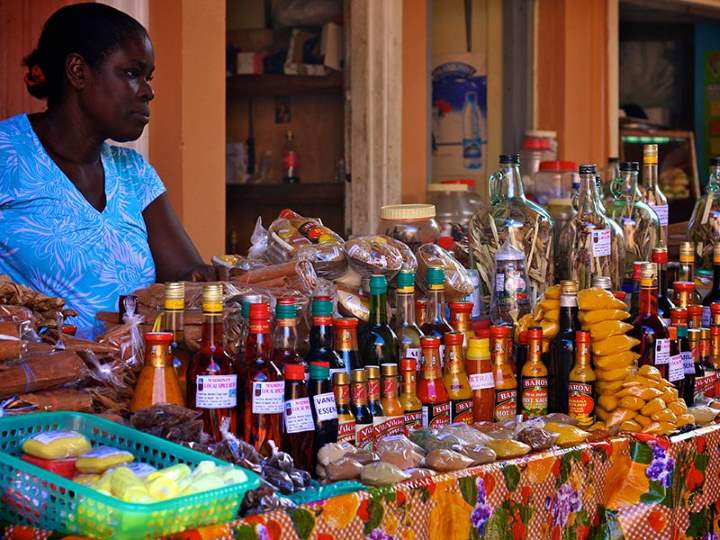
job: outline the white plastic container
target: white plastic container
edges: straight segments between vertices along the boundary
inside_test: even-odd
[[[544,161],[539,164],[539,170],[534,176],[533,180],[535,195],[535,200],[540,204],[544,206],[548,205],[551,199],[562,199],[572,197],[572,190],[573,180],[577,175],[577,168],[575,162],[565,161],[556,161]]]

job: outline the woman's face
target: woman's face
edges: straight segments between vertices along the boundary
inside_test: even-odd
[[[154,53],[152,45],[147,35],[126,41],[125,45],[109,54],[96,69],[89,69],[88,83],[82,92],[81,105],[86,113],[95,121],[99,132],[108,138],[120,142],[132,141],[140,137],[145,126],[149,121],[150,113],[149,102],[155,97],[150,83],[154,69]]]

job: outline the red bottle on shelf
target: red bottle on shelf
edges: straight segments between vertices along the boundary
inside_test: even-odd
[[[285,380],[284,407],[284,423],[282,437],[282,448],[292,456],[296,467],[308,471],[312,471],[313,457],[313,446],[315,435],[315,424],[312,413],[312,408],[308,394],[308,389],[305,380],[305,367],[301,364],[287,364],[284,369]]]

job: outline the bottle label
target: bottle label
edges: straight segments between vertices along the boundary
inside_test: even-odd
[[[560,299],[560,307],[569,307],[574,308],[578,306],[577,300],[577,296],[574,294],[561,294]]]
[[[693,359],[693,355],[691,351],[680,352],[682,359],[683,364],[684,374],[689,375],[695,375],[695,369]]]
[[[679,381],[684,379],[684,370],[683,359],[680,353],[677,355],[671,356],[669,360],[668,379],[671,382]]]
[[[450,402],[427,405],[422,405],[422,417],[423,427],[426,429],[438,429],[450,423]]]
[[[380,440],[386,435],[385,431],[387,427],[386,423],[388,418],[384,416],[373,416],[373,448],[376,442]]]
[[[375,401],[380,399],[380,379],[372,379],[368,381],[368,399],[371,401]]]
[[[416,361],[416,366],[420,366],[421,348],[415,348],[409,347],[404,350],[403,357],[406,358],[414,358]]]
[[[315,425],[313,420],[309,398],[305,397],[301,398],[288,400],[285,403],[285,408],[284,412],[286,433],[290,434],[310,431],[314,431]]]
[[[669,363],[670,359],[670,339],[657,339],[655,345],[655,365],[664,365]]]
[[[353,383],[351,386],[351,398],[353,403],[367,403],[368,397],[368,390],[366,385],[362,383]]]
[[[197,376],[196,381],[196,391],[195,404],[196,408],[205,409],[217,409],[232,408],[237,406],[237,375],[211,375],[209,376]]]
[[[405,427],[408,434],[418,430],[423,429],[423,416],[422,411],[405,411],[404,417]]]
[[[322,422],[328,420],[333,420],[337,418],[337,411],[334,393],[330,392],[313,396],[314,405],[318,422]]]
[[[472,399],[468,399],[464,400],[451,400],[450,421],[452,423],[464,423],[470,425],[473,423],[473,403]]]
[[[347,419],[345,420],[340,420],[338,427],[338,435],[337,442],[342,443],[347,442],[355,445],[356,441],[355,426],[355,419]]]
[[[703,311],[702,326],[705,328],[709,328],[711,325],[712,319],[711,310],[710,306],[703,306]]]
[[[350,389],[348,385],[339,385],[334,387],[334,391],[336,399],[336,403],[346,404],[350,404]]]
[[[593,421],[595,405],[593,387],[593,383],[579,382],[570,382],[568,386],[569,395],[568,396],[568,410],[571,417],[578,419],[578,421],[587,425],[591,425]]]
[[[524,416],[529,417],[540,416],[547,413],[548,399],[548,381],[547,377],[534,377],[530,378],[522,377],[522,403]]]
[[[405,435],[405,420],[404,416],[390,416],[386,417],[385,424],[383,431],[385,439],[391,436]]]
[[[251,320],[249,327],[249,334],[270,334],[270,326],[269,321],[265,320]]]
[[[372,450],[373,442],[374,428],[374,424],[359,424],[355,423],[355,441],[356,447],[360,450]]]
[[[398,383],[397,378],[393,377],[387,377],[382,379],[382,383],[383,387],[382,392],[383,396],[397,397],[398,387]]]
[[[478,373],[472,374],[468,376],[470,386],[473,391],[485,389],[491,389],[495,388],[494,376],[492,372],[488,372],[486,373]]]
[[[522,272],[514,269],[509,266],[496,273],[495,286],[496,284],[495,297],[501,304],[510,304],[516,302],[524,303],[527,299],[527,284]]]
[[[284,409],[284,381],[276,381],[272,382],[253,382],[252,409],[252,414],[275,414],[282,413]]]
[[[602,257],[611,255],[611,233],[610,229],[596,229],[591,232],[592,240],[592,252],[594,257]]]
[[[655,211],[657,215],[659,220],[659,224],[662,226],[667,226],[669,222],[669,209],[668,205],[649,205]]]
[[[516,414],[517,400],[517,393],[515,389],[508,390],[504,389],[496,389],[495,393],[496,397],[495,402],[495,422],[502,422],[514,419]]]

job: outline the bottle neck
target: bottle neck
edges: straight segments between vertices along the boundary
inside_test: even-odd
[[[658,298],[665,297],[667,296],[668,285],[667,282],[667,269],[665,263],[657,263],[658,267],[658,290],[657,292]]]
[[[376,402],[381,400],[380,379],[368,379],[368,401],[372,403],[372,402]]]
[[[541,363],[542,347],[542,340],[530,339],[528,342],[528,347],[526,365],[532,364],[536,364]]]
[[[561,294],[560,303],[559,326],[562,329],[573,329],[576,325],[577,313],[578,309],[577,304],[577,296],[574,294]]]
[[[582,215],[593,214],[599,214],[601,213],[597,203],[596,190],[595,175],[591,173],[585,173],[580,175],[580,188],[578,198],[578,213]]]
[[[272,341],[274,349],[295,350],[297,345],[297,336],[296,319],[276,319],[276,326],[273,332]]]
[[[639,296],[639,306],[641,315],[650,316],[657,316],[657,287],[650,285],[641,285]]]
[[[678,274],[680,281],[685,281],[692,282],[694,279],[694,258],[687,257],[686,260],[681,260]]]
[[[169,347],[165,344],[154,344],[147,350],[146,348],[146,364],[150,365],[154,368],[168,368],[171,364],[171,360],[169,354]]]
[[[172,332],[175,337],[175,341],[177,341],[179,337],[183,335],[184,331],[184,310],[170,309],[165,309],[163,320],[164,320],[163,326],[165,331]]]
[[[351,395],[351,402],[353,406],[366,406],[368,403],[368,391],[366,383],[359,383],[353,382],[350,387]]]
[[[439,348],[434,347],[430,348],[422,348],[423,358],[424,358],[423,367],[423,378],[427,380],[440,378],[440,373]]]
[[[444,291],[444,287],[440,288],[429,290],[428,314],[431,318],[431,322],[441,322],[445,320],[444,308],[445,306]]]
[[[355,329],[347,328],[336,328],[335,341],[336,350],[341,351],[357,351],[358,346],[357,343],[357,334]]]
[[[445,368],[448,373],[455,374],[460,374],[465,372],[463,358],[462,345],[446,346],[445,353],[446,361]]]
[[[415,304],[414,293],[401,293],[397,292],[397,314],[398,320],[401,325],[410,325],[415,324],[416,319],[415,316]]]
[[[617,198],[624,198],[625,200],[633,202],[640,199],[641,195],[638,184],[638,173],[633,171],[623,171],[620,178],[621,182],[619,191],[616,195]]]
[[[513,164],[501,164],[500,169],[493,175],[494,179],[491,184],[494,188],[495,194],[497,199],[525,198],[524,190],[520,173],[519,165]]]
[[[316,348],[330,348],[332,343],[332,333],[333,329],[332,322],[332,317],[324,316],[313,317],[313,325],[310,332],[310,346]]]
[[[347,408],[350,404],[350,387],[346,383],[341,385],[337,385],[334,387],[334,391],[336,402],[338,408]]]
[[[373,294],[370,298],[370,306],[369,323],[375,325],[380,325],[387,324],[387,293],[382,293],[380,294]]]
[[[678,308],[687,309],[689,302],[689,292],[684,290],[676,293],[676,304]]]
[[[402,383],[403,385],[402,394],[412,396],[416,395],[416,372],[408,370],[402,372]]]
[[[508,364],[508,353],[507,348],[505,343],[505,339],[501,340],[494,340],[494,343],[492,345],[491,357],[496,370]]]
[[[398,382],[397,377],[393,376],[388,377],[382,377],[382,398],[386,400],[396,400],[398,397]]]
[[[657,163],[651,163],[643,162],[643,168],[642,172],[643,184],[646,190],[656,190],[658,183],[658,168]]]
[[[706,186],[706,192],[716,192],[720,191],[720,166],[710,166],[710,173],[707,185]]]
[[[470,314],[466,312],[451,312],[451,325],[456,332],[463,333],[468,332],[470,327]]]
[[[591,369],[591,356],[590,343],[580,342],[575,344],[577,345],[575,363],[576,367],[584,369]]]
[[[211,347],[222,345],[224,340],[224,325],[221,313],[214,314],[205,312],[204,314],[202,343]]]

